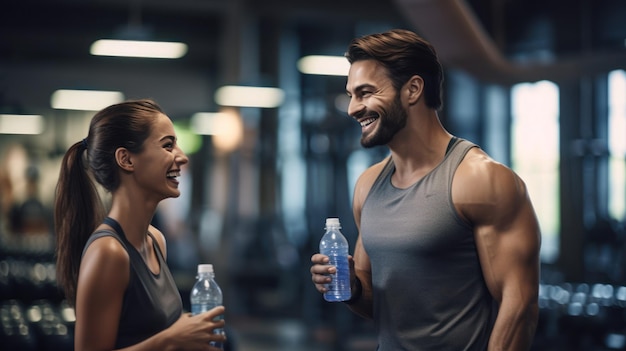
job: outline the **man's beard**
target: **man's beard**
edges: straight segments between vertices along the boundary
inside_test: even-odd
[[[361,143],[364,148],[370,148],[383,145],[387,145],[392,139],[397,132],[405,127],[408,116],[400,101],[400,94],[397,93],[388,111],[382,111],[379,115],[376,128],[367,136],[362,134]]]

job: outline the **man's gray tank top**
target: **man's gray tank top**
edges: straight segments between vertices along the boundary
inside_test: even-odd
[[[406,189],[400,189],[393,186],[390,179],[396,168],[391,158],[373,185],[362,209],[360,230],[364,247],[371,261],[373,292],[373,316],[377,332],[380,351],[416,350],[486,350],[497,311],[497,307],[488,290],[484,281],[475,244],[472,227],[460,218],[453,205],[451,195],[451,184],[456,169],[470,149],[478,146],[465,140],[453,140],[442,162],[424,177]]]
[[[139,253],[126,238],[121,226],[112,218],[107,217],[104,222],[112,227],[116,231],[103,230],[93,233],[86,244],[83,253],[93,241],[104,236],[111,236],[117,239],[128,253],[130,260],[129,283],[124,295],[115,348],[124,348],[138,343],[167,328],[179,319],[183,311],[182,301],[177,287],[160,249],[153,235],[148,233],[152,238],[153,247],[156,253],[160,269],[159,274],[154,274],[149,268]]]

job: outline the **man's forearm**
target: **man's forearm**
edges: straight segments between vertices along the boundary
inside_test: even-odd
[[[344,302],[349,308],[352,311],[356,314],[364,318],[370,319],[373,317],[372,310],[372,295],[371,288],[367,285],[364,286],[360,278],[357,276],[354,281],[351,287],[352,294],[351,299]]]
[[[530,349],[534,339],[538,318],[538,305],[534,303],[520,311],[513,308],[508,308],[504,305],[501,305],[490,339],[489,344],[488,351],[526,351]]]

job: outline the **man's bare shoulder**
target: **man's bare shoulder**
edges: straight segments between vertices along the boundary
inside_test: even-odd
[[[476,211],[484,213],[490,213],[490,211],[498,211],[499,208],[515,206],[519,201],[526,201],[527,196],[525,184],[519,176],[511,169],[505,165],[494,160],[481,149],[475,148],[470,150],[459,166],[454,177],[452,189],[453,201],[458,210],[468,216],[472,213],[477,214]]]
[[[509,167],[493,159],[485,152],[481,149],[477,148],[472,148],[467,154],[459,166],[455,175],[455,181],[466,182],[470,182],[476,185],[483,185],[488,187],[495,181],[504,177],[506,179],[512,180],[519,177]]]

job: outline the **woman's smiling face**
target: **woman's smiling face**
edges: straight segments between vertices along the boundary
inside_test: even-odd
[[[145,189],[150,193],[158,194],[159,200],[171,197],[176,197],[180,196],[179,183],[177,179],[180,175],[181,167],[189,161],[187,157],[178,145],[174,127],[170,119],[165,115],[159,113],[156,117],[149,136],[145,141],[141,152],[133,155],[134,169],[134,176],[140,186]]]

